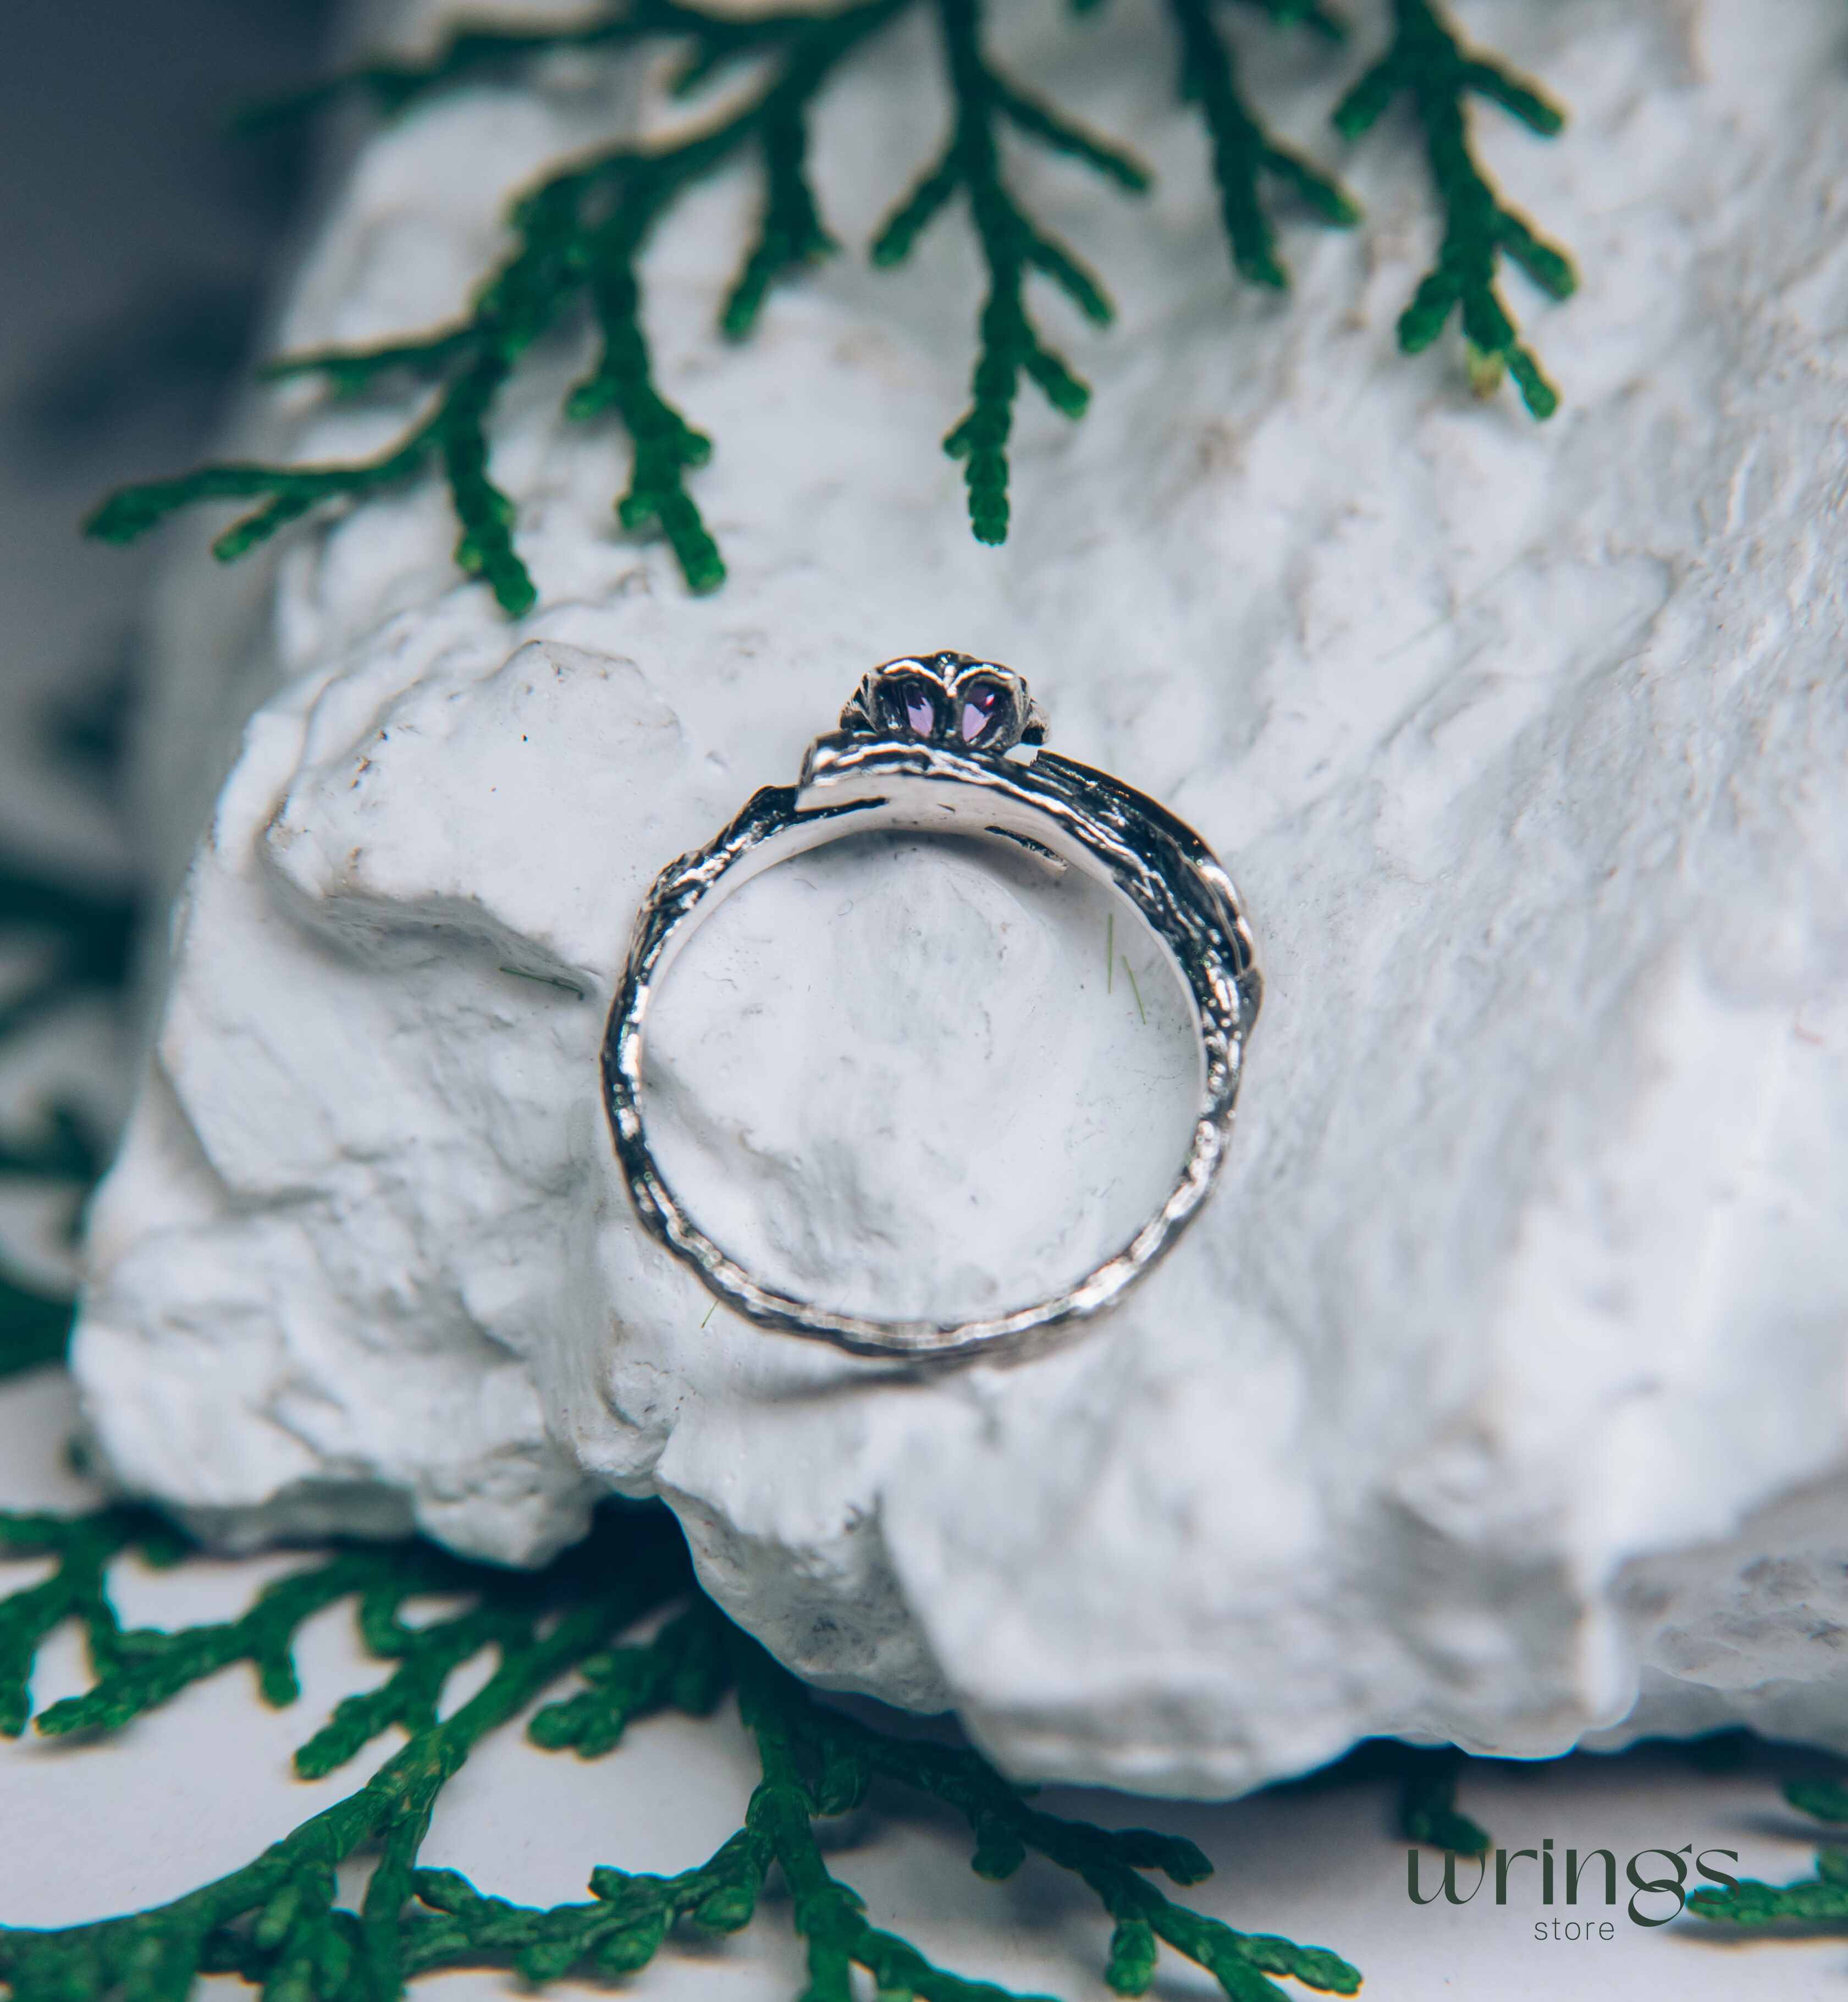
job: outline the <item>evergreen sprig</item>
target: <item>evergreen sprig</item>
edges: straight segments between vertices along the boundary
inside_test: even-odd
[[[314,375],[347,395],[406,377],[438,385],[434,406],[386,450],[368,460],[314,466],[227,462],[118,491],[89,518],[87,532],[106,541],[129,542],[171,513],[207,500],[263,500],[214,543],[219,558],[232,561],[325,502],[360,500],[408,483],[434,462],[441,468],[462,532],[455,553],[459,568],[488,584],[504,609],[517,616],[532,606],[536,588],[513,542],[514,504],[490,477],[488,423],[497,396],[522,354],[577,305],[589,304],[602,337],[601,359],[566,406],[578,420],[613,410],[624,422],[633,446],[631,477],[616,510],[626,529],[658,529],[671,544],[689,588],[707,591],[724,581],[724,563],[684,481],[710,455],[710,443],[659,392],[643,325],[637,259],[650,232],[679,196],[755,141],[764,159],[769,190],[764,222],[725,309],[727,331],[747,333],[771,279],[818,254],[825,242],[805,175],[805,109],[842,58],[911,0],[861,0],[832,16],[758,21],[745,30],[677,7],[650,6],[633,19],[551,35],[459,36],[430,65],[369,68],[357,78],[388,98],[448,80],[493,56],[531,52],[542,44],[671,34],[698,37],[693,71],[701,75],[751,46],[777,47],[776,75],[742,108],[682,139],[654,147],[613,146],[549,176],[514,206],[514,250],[479,293],[465,321],[420,340],[285,357],[265,371],[273,378]]]
[[[1689,1896],[1687,1908],[1694,1916],[1715,1923],[1754,1929],[1784,1922],[1830,1927],[1848,1924],[1848,1849],[1829,1845],[1816,1853],[1814,1876],[1779,1886],[1747,1878],[1731,1887],[1703,1887]],[[1848,1790],[1833,1781],[1810,1779],[1789,1782],[1782,1791],[1787,1802],[1814,1819],[1829,1823],[1848,1823]]]
[[[1470,142],[1467,102],[1474,95],[1499,104],[1536,134],[1550,138],[1561,130],[1565,114],[1536,86],[1497,61],[1464,47],[1434,0],[1392,0],[1394,31],[1389,48],[1345,95],[1333,114],[1337,130],[1350,140],[1365,134],[1396,97],[1406,96],[1421,128],[1432,181],[1445,212],[1445,230],[1437,263],[1424,276],[1398,323],[1398,340],[1407,354],[1418,353],[1435,342],[1453,312],[1460,313],[1473,383],[1485,395],[1511,374],[1530,413],[1543,420],[1554,413],[1559,397],[1519,334],[1495,287],[1498,260],[1505,252],[1553,299],[1564,299],[1575,290],[1576,277],[1569,258],[1505,204],[1477,162]]]
[[[751,1923],[770,1870],[781,1874],[809,1962],[805,2002],[851,2002],[850,1969],[866,1969],[882,1994],[940,2002],[1016,2002],[1009,1990],[942,1969],[901,1936],[871,1926],[857,1895],[828,1868],[812,1822],[854,1806],[875,1780],[934,1798],[962,1815],[973,1834],[977,1871],[1003,1878],[1034,1852],[1081,1878],[1115,1921],[1107,1978],[1120,1994],[1145,1991],[1161,1941],[1213,1973],[1230,2002],[1282,2002],[1272,1974],[1337,1994],[1355,1991],[1358,1973],[1329,1951],[1236,1930],[1167,1898],[1146,1873],[1191,1885],[1211,1869],[1194,1844],[1144,1830],[1111,1831],[1036,1808],[972,1751],[895,1735],[818,1701],[699,1593],[682,1540],[665,1509],[618,1505],[603,1512],[589,1539],[542,1572],[525,1575],[468,1563],[416,1542],[336,1550],[265,1587],[239,1618],[174,1631],[122,1629],[109,1596],[108,1565],[127,1550],[171,1562],[183,1552],[152,1516],[120,1508],[78,1517],[0,1515],[0,1556],[57,1559],[51,1578],[0,1601],[0,1725],[16,1735],[30,1714],[30,1676],[38,1649],[67,1620],[86,1631],[95,1682],[40,1714],[37,1728],[52,1735],[114,1730],[239,1662],[253,1665],[265,1701],[286,1704],[299,1694],[293,1651],[305,1621],[342,1599],[354,1603],[364,1646],[393,1669],[378,1689],[346,1699],[295,1755],[304,1777],[325,1777],[388,1729],[406,1739],[371,1779],[226,1876],[149,1910],[51,1930],[0,1927],[0,1977],[19,2002],[183,2002],[200,1974],[233,1972],[263,1989],[265,2002],[394,2002],[414,1976],[451,1968],[505,1965],[529,1982],[639,1972],[683,1922],[696,1932],[733,1932]],[[420,1868],[417,1857],[441,1791],[480,1742],[574,1676],[580,1686],[542,1704],[528,1728],[535,1744],[601,1757],[636,1719],[671,1707],[704,1716],[734,1688],[762,1768],[741,1826],[704,1862],[671,1877],[597,1868],[588,1901],[534,1908],[485,1895],[457,1872]],[[441,1698],[458,1670],[488,1650],[497,1665],[479,1693],[444,1718]],[[366,1851],[376,1858],[356,1910],[339,1903],[336,1868]],[[465,1597],[463,1610],[422,1626],[404,1618],[406,1601],[431,1594]],[[623,1644],[625,1631],[678,1598],[686,1604],[644,1644]]]
[[[873,241],[874,264],[889,267],[904,261],[923,231],[958,193],[964,197],[988,277],[969,409],[943,439],[944,450],[964,461],[969,519],[976,539],[992,545],[1005,541],[1009,521],[1007,445],[1021,376],[1028,375],[1056,410],[1076,419],[1086,409],[1090,390],[1035,330],[1025,307],[1025,280],[1035,271],[1054,281],[1093,324],[1108,325],[1114,310],[1100,282],[1070,248],[1036,225],[1008,187],[1000,161],[1000,134],[1006,126],[1088,166],[1127,193],[1142,194],[1150,184],[1147,169],[1125,150],[1077,125],[1006,75],[989,59],[982,44],[979,0],[933,0],[954,109],[953,130],[942,152],[894,211]]]
[[[1425,1749],[1394,1745],[1392,1749],[1400,1765],[1399,1826],[1406,1840],[1469,1856],[1484,1856],[1491,1846],[1489,1833],[1458,1809],[1456,1797],[1465,1766],[1464,1754],[1452,1747]]]
[[[1211,1972],[1231,2002],[1283,2002],[1269,1975],[1288,1977],[1318,1991],[1351,1995],[1360,1987],[1359,1972],[1337,1954],[1270,1935],[1247,1934],[1170,1899],[1145,1874],[1156,1870],[1183,1887],[1203,1881],[1212,1866],[1192,1842],[1142,1829],[1110,1830],[1041,1811],[971,1750],[881,1733],[853,1716],[821,1704],[798,1683],[748,1641],[739,1655],[742,1713],[763,1754],[767,1785],[779,1778],[786,1753],[805,1754],[815,1776],[810,1789],[817,1805],[837,1812],[856,1803],[872,1780],[884,1780],[929,1795],[962,1815],[975,1840],[971,1867],[986,1878],[1005,1880],[1033,1853],[1079,1877],[1115,1922],[1105,1978],[1118,1994],[1142,1995],[1153,1981],[1159,1941]],[[851,1955],[880,1979],[877,1960]],[[828,1991],[830,2002],[844,2002],[845,1990]],[[811,1940],[811,1979],[818,1978]]]
[[[99,1158],[94,1139],[85,1119],[68,1103],[56,1101],[47,1108],[39,1132],[9,1135],[0,1131],[0,1177],[61,1182],[87,1188],[99,1172]],[[54,996],[60,991],[55,982],[48,991]],[[7,1032],[0,1027],[0,1038]]]
[[[1732,1887],[1703,1887],[1689,1895],[1686,1908],[1693,1916],[1712,1922],[1753,1929],[1789,1921],[1830,1927],[1848,1924],[1848,1850],[1831,1847],[1818,1851],[1814,1876],[1779,1886],[1745,1878]]]
[[[1792,1781],[1783,1788],[1784,1798],[1791,1805],[1811,1818],[1827,1822],[1848,1823],[1848,1790],[1833,1781],[1811,1779]]]
[[[77,1620],[83,1627],[93,1669],[109,1658],[120,1631],[104,1583],[106,1564],[145,1533],[148,1524],[136,1511],[110,1509],[73,1519],[47,1515],[0,1514],[0,1559],[53,1558],[56,1566],[51,1577],[0,1602],[0,1736],[17,1738],[32,1715],[31,1679],[38,1650],[49,1636],[69,1620]]]
[[[724,563],[686,483],[712,445],[660,390],[644,326],[640,254],[687,188],[743,155],[755,155],[765,188],[760,221],[719,312],[726,336],[748,337],[773,285],[835,251],[807,170],[811,118],[839,63],[901,15],[922,9],[934,16],[953,118],[947,144],[878,232],[874,262],[901,263],[926,226],[959,195],[965,202],[986,275],[969,407],[944,442],[963,462],[971,531],[985,543],[1004,540],[1010,518],[1008,445],[1023,375],[1068,417],[1082,414],[1090,392],[1028,315],[1027,279],[1046,277],[1099,326],[1113,318],[1107,291],[1073,250],[1034,222],[1007,181],[1002,140],[1007,133],[1081,162],[1125,193],[1145,190],[1148,171],[1117,143],[1088,131],[995,65],[983,45],[984,0],[857,0],[832,14],[710,15],[679,0],[632,0],[621,9],[568,27],[459,30],[427,61],[369,63],[266,108],[254,122],[301,113],[341,92],[357,91],[392,112],[441,86],[560,50],[620,50],[665,42],[680,51],[675,88],[687,91],[745,57],[758,58],[768,75],[741,110],[661,147],[617,146],[555,172],[512,206],[513,250],[457,324],[422,337],[283,358],[267,374],[316,376],[336,394],[421,384],[426,406],[391,445],[371,459],[333,464],[221,463],[119,490],[89,518],[89,533],[127,542],[176,511],[211,500],[257,501],[213,546],[231,561],[318,508],[356,504],[439,469],[460,526],[455,560],[514,616],[532,606],[536,590],[514,544],[513,503],[490,476],[490,426],[501,388],[533,341],[587,309],[601,335],[601,358],[567,405],[578,420],[613,413],[628,431],[633,459],[616,514],[625,529],[665,537],[691,589],[708,591],[724,581]],[[1473,380],[1485,390],[1507,370],[1537,416],[1557,401],[1494,291],[1496,259],[1505,249],[1557,297],[1573,289],[1570,263],[1501,202],[1470,152],[1464,106],[1470,93],[1492,96],[1540,131],[1557,131],[1560,115],[1535,88],[1459,43],[1434,0],[1395,0],[1392,46],[1341,103],[1337,126],[1357,135],[1400,93],[1411,99],[1447,219],[1443,250],[1399,325],[1401,345],[1416,352],[1460,309]],[[1274,183],[1330,225],[1351,225],[1358,210],[1334,178],[1270,134],[1245,92],[1213,0],[1165,0],[1180,43],[1179,89],[1203,120],[1231,260],[1243,278],[1274,288],[1287,282],[1267,194]],[[1276,26],[1301,25],[1334,44],[1345,30],[1321,0],[1244,0]]]
[[[0,930],[19,932],[46,949],[43,963],[18,992],[0,999],[0,1039],[12,1037],[40,1020],[48,1010],[82,994],[112,992],[126,979],[137,911],[130,898],[82,888],[14,867],[0,859]]]
[[[0,1381],[63,1361],[74,1317],[70,1299],[45,1293],[0,1264]]]
[[[1275,180],[1299,197],[1321,221],[1337,227],[1351,227],[1359,219],[1359,208],[1336,182],[1299,152],[1271,138],[1241,90],[1233,51],[1215,19],[1212,0],[1167,0],[1182,49],[1178,89],[1183,99],[1197,105],[1208,135],[1223,225],[1235,269],[1247,281],[1281,290],[1288,286],[1288,274],[1278,253],[1275,228],[1262,197],[1264,180]],[[1345,30],[1335,18],[1319,8],[1292,5],[1291,0],[1253,0],[1278,26],[1303,22],[1334,41],[1344,39]]]
[[[38,949],[40,963],[12,993],[0,999],[0,1043],[14,1041],[71,1001],[117,991],[126,981],[135,912],[131,899],[70,885],[0,862],[0,929]],[[95,1179],[99,1167],[94,1142],[79,1114],[65,1104],[49,1107],[37,1132],[0,1133],[0,1177],[65,1184],[79,1199]],[[70,1301],[43,1292],[0,1257],[0,1380],[61,1359],[72,1320]],[[77,1205],[72,1202],[71,1229],[75,1229]]]

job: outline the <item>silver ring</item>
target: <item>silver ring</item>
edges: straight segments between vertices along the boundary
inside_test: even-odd
[[[716,839],[664,869],[640,908],[605,1035],[601,1075],[618,1161],[639,1219],[652,1235],[694,1270],[717,1297],[758,1324],[866,1355],[941,1358],[1023,1346],[1044,1331],[1095,1315],[1118,1299],[1170,1247],[1203,1202],[1222,1159],[1233,1118],[1244,1048],[1262,994],[1250,934],[1227,874],[1197,835],[1162,807],[1104,773],[1041,749],[1046,725],[1021,676],[996,664],[947,652],[891,661],[866,676],[842,713],[839,729],[811,745],[797,786],[762,788]],[[693,1222],[667,1183],[649,1146],[641,1108],[644,1021],[650,999],[680,947],[725,897],[770,867],[851,832],[899,829],[992,835],[1019,845],[1057,871],[1072,863],[1123,893],[1172,957],[1191,997],[1202,1059],[1198,1107],[1187,1155],[1166,1201],[1128,1242],[1068,1290],[1004,1313],[967,1321],[891,1320],[835,1311],[763,1285]]]

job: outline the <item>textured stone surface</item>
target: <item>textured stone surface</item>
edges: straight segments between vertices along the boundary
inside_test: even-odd
[[[948,1702],[1013,1767],[1169,1791],[1230,1791],[1393,1730],[1512,1753],[1738,1718],[1843,1743],[1848,1348],[1848,868],[1842,568],[1848,155],[1832,5],[1478,3],[1469,30],[1539,72],[1574,108],[1569,138],[1546,148],[1483,122],[1508,191],[1580,253],[1585,287],[1563,312],[1518,298],[1567,403],[1547,427],[1462,391],[1453,349],[1403,362],[1390,331],[1432,239],[1409,140],[1382,136],[1348,165],[1370,221],[1358,239],[1292,232],[1288,302],[1229,293],[1194,129],[1172,110],[1159,23],[1135,5],[1079,34],[1046,8],[1006,15],[1053,90],[1152,155],[1163,179],[1150,209],[1119,212],[1067,168],[1025,169],[1044,207],[1117,281],[1120,329],[1060,333],[1098,390],[1081,427],[1028,410],[1017,438],[1015,536],[999,554],[968,542],[936,438],[961,407],[972,316],[970,259],[954,218],[901,275],[841,263],[775,302],[752,348],[723,350],[709,326],[752,196],[743,181],[702,194],[654,254],[650,313],[668,386],[720,445],[699,487],[734,580],[705,602],[608,525],[622,445],[556,418],[578,352],[537,354],[496,441],[544,609],[514,630],[451,575],[443,497],[420,490],[297,537],[274,570],[215,581],[179,552],[152,747],[175,847],[223,767],[228,726],[258,702],[183,899],[158,1046],[126,1153],[98,1208],[78,1362],[90,1417],[117,1474],[235,1540],[316,1522],[417,1522],[462,1547],[523,1559],[556,1546],[608,1488],[668,1498],[721,1601],[805,1673],[917,1705]],[[1175,1256],[1108,1321],[1044,1359],[917,1380],[738,1325],[637,1236],[608,1158],[593,1055],[629,916],[653,872],[796,762],[872,660],[922,644],[992,653],[1032,676],[1062,747],[1167,800],[1228,861],[1250,907],[1267,985],[1228,1173]],[[753,886],[689,967],[661,1043],[690,1163],[797,1268],[929,1289],[928,1243],[980,1247],[943,1284],[1009,1289],[1079,1251],[1162,1166],[1173,1031],[1101,985],[1100,909],[1067,910],[988,860],[920,850],[843,856]],[[545,92],[483,89],[430,106],[369,145],[307,263],[283,330],[291,343],[378,337],[452,309],[492,248],[501,191],[590,128],[595,87],[564,74]],[[818,168],[843,235],[861,242],[938,129],[910,30],[845,83],[819,131]],[[1258,42],[1250,67],[1295,133],[1313,138],[1331,90],[1288,47]],[[301,406],[260,427],[319,456],[382,420]],[[994,1083],[996,1143],[918,1167]],[[1041,1079],[1074,1076],[1062,1124]]]

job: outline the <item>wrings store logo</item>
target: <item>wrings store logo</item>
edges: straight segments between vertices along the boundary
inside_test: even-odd
[[[1515,1890],[1550,1908],[1563,1879],[1563,1905],[1574,1910],[1573,1917],[1536,1918],[1536,1939],[1611,1939],[1615,1934],[1615,1921],[1595,1917],[1596,1892],[1607,1910],[1617,1906],[1620,1884],[1618,1858],[1610,1849],[1564,1849],[1557,1873],[1554,1838],[1546,1837],[1539,1848],[1501,1849],[1472,1858],[1445,1852],[1440,1882],[1425,1892],[1421,1882],[1421,1852],[1415,1847],[1407,1850],[1407,1891],[1412,1903],[1428,1906],[1442,1897],[1453,1906],[1470,1903],[1483,1889],[1493,1873],[1494,1905],[1509,1904],[1511,1872],[1526,1858],[1533,1867],[1523,1870]],[[1633,1854],[1622,1868],[1630,1891],[1624,1909],[1631,1924],[1650,1928],[1667,1924],[1685,1909],[1691,1873],[1724,1889],[1737,1889],[1737,1878],[1711,1866],[1707,1859],[1716,1854],[1737,1863],[1738,1853],[1714,1847],[1696,1854],[1691,1843],[1679,1849],[1649,1848]],[[1466,1890],[1459,1888],[1459,1864],[1464,1871],[1473,1863],[1477,1876]]]

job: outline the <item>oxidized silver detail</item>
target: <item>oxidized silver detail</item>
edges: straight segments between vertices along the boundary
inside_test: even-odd
[[[639,912],[603,1042],[602,1079],[618,1161],[640,1222],[723,1300],[762,1326],[825,1341],[858,1354],[926,1358],[1021,1348],[1044,1331],[1096,1314],[1114,1302],[1169,1248],[1204,1200],[1222,1160],[1231,1126],[1244,1048],[1262,996],[1251,940],[1229,877],[1198,836],[1164,808],[1107,774],[1036,748],[1046,726],[1021,677],[1000,666],[953,653],[891,661],[866,677],[842,715],[842,730],[811,745],[797,786],[761,788],[724,831],[661,871]],[[997,835],[1019,844],[1058,870],[1074,863],[1124,893],[1175,961],[1192,999],[1203,1059],[1200,1101],[1187,1154],[1163,1206],[1124,1245],[1067,1291],[1002,1314],[958,1323],[888,1320],[832,1310],[764,1286],[699,1227],[668,1187],[648,1145],[640,1107],[645,1011],[675,954],[717,903],[768,867],[851,832],[898,829]]]

